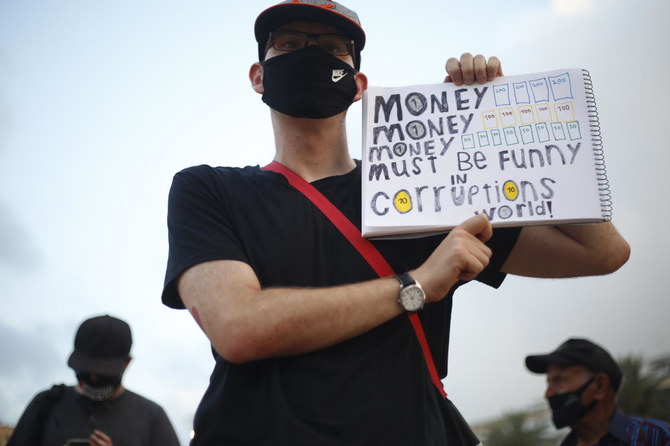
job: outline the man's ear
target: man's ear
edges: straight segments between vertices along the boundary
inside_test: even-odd
[[[128,355],[128,357],[125,363],[121,372],[121,376],[124,374],[128,366],[132,360],[133,359],[132,356]]]
[[[599,373],[595,378],[596,390],[595,388],[594,397],[595,399],[600,400],[604,398],[607,394],[611,386],[610,384],[610,380],[609,376],[603,373]]]
[[[254,91],[260,94],[264,94],[263,77],[263,68],[261,64],[257,62],[252,65],[249,72],[249,77],[252,87]]]
[[[368,80],[365,74],[361,72],[357,72],[355,75],[355,79],[357,86],[357,92],[354,98],[354,102],[359,101],[362,97],[365,90],[367,90],[368,84]]]

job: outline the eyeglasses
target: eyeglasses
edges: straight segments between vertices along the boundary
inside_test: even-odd
[[[280,51],[287,52],[295,51],[304,48],[307,44],[309,38],[315,39],[319,47],[330,54],[336,56],[345,56],[353,53],[354,41],[343,35],[337,34],[310,34],[298,31],[288,30],[272,31],[269,36],[268,46]]]

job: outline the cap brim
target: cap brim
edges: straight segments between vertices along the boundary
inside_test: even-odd
[[[265,43],[270,32],[283,24],[295,21],[315,21],[331,25],[336,27],[349,36],[355,41],[356,49],[358,51],[362,50],[365,44],[366,37],[364,32],[360,25],[344,15],[332,10],[326,9],[306,3],[282,3],[271,7],[262,12],[257,18],[254,29],[257,42],[261,43]]]
[[[114,358],[100,358],[88,356],[75,351],[70,356],[68,360],[68,366],[77,371],[93,373],[109,376],[119,376],[123,370],[128,360],[128,357]]]
[[[543,355],[535,355],[527,356],[525,360],[526,366],[531,372],[538,373],[546,373],[548,364],[573,365],[574,361],[559,355],[553,354],[545,354]]]

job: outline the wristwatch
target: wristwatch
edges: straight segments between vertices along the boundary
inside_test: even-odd
[[[397,301],[404,310],[408,312],[417,312],[423,308],[425,300],[425,293],[418,282],[412,278],[409,273],[407,272],[394,276],[400,283],[400,289]]]

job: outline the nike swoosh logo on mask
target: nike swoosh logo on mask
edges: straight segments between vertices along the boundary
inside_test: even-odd
[[[332,72],[332,81],[336,83],[337,82],[338,82],[342,79],[348,74],[345,70],[339,69],[334,69]]]

